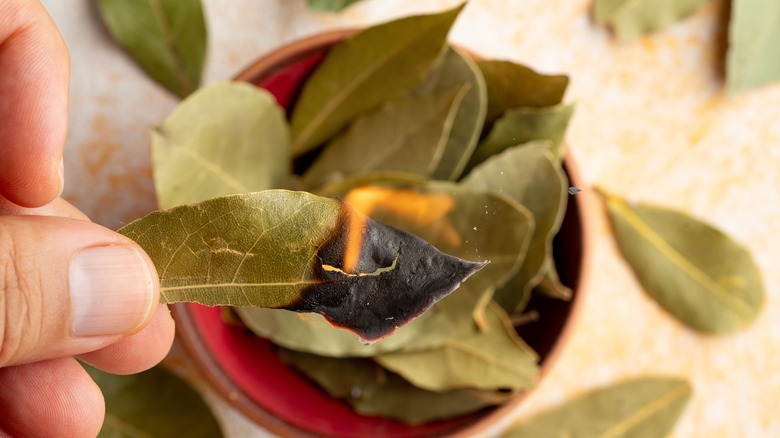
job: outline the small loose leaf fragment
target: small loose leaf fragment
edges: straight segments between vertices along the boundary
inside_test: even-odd
[[[712,0],[595,0],[593,13],[596,24],[609,26],[613,28],[618,38],[625,40],[634,39],[646,34],[661,30],[691,15]]]
[[[209,407],[197,392],[179,377],[158,366],[147,371],[132,375],[114,375],[100,371],[88,365],[83,366],[100,388],[105,400],[105,416],[103,426],[98,437],[126,438],[141,437],[177,438],[182,436],[210,438],[223,436],[220,426]]]
[[[363,172],[378,171],[395,171],[430,176],[434,173],[445,151],[460,104],[468,90],[468,84],[462,84],[436,94],[404,97],[387,103],[377,110],[357,119],[345,132],[329,143],[322,153],[306,172],[303,180],[306,187],[315,188],[332,179],[334,175],[341,177]]]
[[[118,231],[139,243],[152,259],[160,276],[162,302],[166,303],[190,301],[208,305],[256,306],[320,313],[335,325],[351,329],[368,343],[390,334],[450,293],[485,264],[465,261],[442,253],[414,235],[377,223],[361,214],[349,204],[303,192],[269,190],[262,192],[221,197],[195,204],[152,213],[123,227]]]
[[[488,104],[486,119],[487,123],[491,123],[497,119],[509,109],[523,107],[534,107],[538,108],[558,105],[562,100],[568,84],[568,77],[564,75],[546,75],[538,73],[528,67],[508,61],[490,60],[476,62],[483,75],[487,86]]]
[[[618,197],[607,196],[606,201],[618,244],[623,255],[647,293],[665,309],[689,327],[704,332],[718,334],[731,333],[744,327],[757,318],[764,301],[764,293],[760,272],[747,251],[720,231],[702,222],[674,211],[646,205],[630,205]]]
[[[571,437],[587,438],[606,437],[666,437],[673,429],[691,396],[691,387],[686,381],[672,378],[644,378],[624,382],[608,387],[592,391],[566,404],[543,413],[505,432],[502,438]]]
[[[214,197],[277,188],[286,181],[290,170],[289,133],[284,113],[269,93],[252,85],[238,82],[222,82],[205,87],[184,100],[160,126],[152,130],[152,148],[156,191],[160,208],[168,208],[197,202]]]
[[[207,33],[205,20],[200,0],[98,0],[99,10],[110,33],[151,77],[171,92],[183,98],[199,87],[206,53]]]
[[[338,12],[361,0],[308,0],[308,4],[311,9],[317,11],[334,12]]]
[[[292,115],[292,151],[297,156],[313,149],[338,132],[358,115],[374,108],[386,101],[401,96],[420,80],[436,62],[445,45],[448,32],[463,7],[462,6],[437,14],[414,16],[371,27],[334,47],[306,83]]]
[[[777,24],[777,18],[780,13],[780,6],[777,2],[764,0],[734,0],[731,5],[731,16],[729,26],[729,40],[726,65],[727,88],[730,93],[735,93],[748,90],[774,82],[780,79],[780,57],[773,55],[780,50],[780,28]]]

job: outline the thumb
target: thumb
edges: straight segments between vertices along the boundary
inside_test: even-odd
[[[34,216],[1,216],[0,221],[0,367],[84,353],[102,348],[142,329],[150,320],[159,298],[159,285],[153,264],[139,247],[131,240],[93,223],[69,218]]]

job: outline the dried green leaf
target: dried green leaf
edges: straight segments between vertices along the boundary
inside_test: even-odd
[[[329,143],[322,153],[306,172],[303,180],[306,187],[314,188],[345,175],[376,170],[383,171],[399,171],[427,176],[433,174],[442,158],[461,102],[468,91],[468,84],[462,84],[435,94],[405,97],[387,103],[377,110],[357,119],[344,133]]]
[[[712,0],[595,0],[593,14],[597,24],[612,27],[619,38],[625,40],[637,38],[643,35],[663,29],[691,15]]]
[[[197,392],[182,379],[159,366],[138,374],[122,376],[106,373],[84,364],[85,369],[99,386],[105,400],[106,411],[103,426],[98,437],[128,438],[141,437],[199,437],[210,438],[223,436],[220,426],[209,407]]]
[[[545,296],[566,301],[570,301],[573,295],[573,293],[571,289],[561,283],[552,254],[548,253],[542,268],[544,273],[543,277],[535,290],[537,292]]]
[[[205,20],[200,0],[98,0],[99,10],[110,33],[117,41],[154,80],[173,93],[183,98],[199,87],[206,53],[207,33]]]
[[[160,208],[167,208],[197,202],[214,197],[277,188],[285,182],[290,171],[289,134],[284,112],[269,93],[250,84],[235,82],[222,82],[203,88],[189,97],[179,105],[161,126],[152,130],[152,141],[155,184]]]
[[[334,47],[305,84],[292,115],[292,150],[295,155],[300,155],[315,148],[330,137],[337,133],[358,115],[368,111],[389,100],[401,96],[420,80],[434,64],[445,47],[448,32],[463,7],[463,5],[442,13],[408,17],[368,28]]]
[[[395,374],[387,372],[369,360],[365,359],[347,359],[329,358],[288,350],[280,349],[279,354],[282,360],[293,366],[321,386],[334,397],[344,398],[357,412],[368,415],[387,417],[413,425],[454,417],[478,410],[485,407],[504,403],[516,394],[509,392],[468,390],[456,390],[444,392],[431,392],[416,387]]]
[[[496,303],[490,303],[485,310],[486,331],[478,330],[474,327],[467,333],[453,333],[439,346],[426,350],[409,352],[405,351],[379,354],[373,358],[385,368],[397,373],[416,386],[430,391],[442,391],[465,388],[472,388],[485,390],[496,389],[506,389],[517,390],[529,388],[535,384],[538,373],[538,356],[519,337],[510,323],[508,315]],[[468,308],[463,312],[458,312],[463,319],[470,319],[472,309]]]
[[[523,145],[517,146],[489,159],[472,171],[461,183],[466,187],[479,190],[489,190],[506,195],[523,205],[531,211],[535,220],[535,229],[524,262],[517,274],[495,293],[494,298],[507,312],[513,313],[522,302],[532,288],[540,282],[544,274],[542,267],[552,248],[552,240],[559,228],[566,210],[568,182],[559,162],[548,149],[544,142],[533,142]]]
[[[330,12],[338,12],[361,0],[307,0],[309,6],[312,10]]]
[[[433,178],[443,180],[456,180],[463,171],[478,142],[485,119],[487,107],[487,92],[485,82],[481,73],[475,62],[459,50],[449,47],[440,61],[422,82],[412,90],[412,95],[425,95],[445,90],[461,84],[469,84],[468,90],[458,108],[442,157],[432,175]]]
[[[691,387],[685,380],[670,378],[644,378],[624,382],[608,387],[592,391],[562,406],[550,410],[528,420],[516,428],[508,430],[502,437],[507,438],[570,437],[587,438],[594,437],[612,437],[653,438],[667,436],[672,430],[691,396]]]
[[[302,192],[270,190],[262,192],[216,198],[196,204],[155,212],[122,228],[118,231],[136,241],[151,257],[160,276],[162,302],[194,301],[207,305],[257,306],[323,314],[333,324],[350,329],[367,341],[380,339],[420,314],[437,301],[457,288],[461,282],[483,267],[483,263],[469,262],[441,253],[416,236],[375,222],[361,214],[348,204]]]
[[[703,332],[720,334],[733,332],[746,326],[756,318],[764,302],[764,293],[760,272],[747,251],[725,234],[709,225],[680,213],[657,207],[642,205],[630,205],[619,198],[608,196],[606,202],[620,250],[630,265],[646,292],[671,314],[690,327]]]
[[[771,0],[734,0],[731,5],[731,15],[729,27],[729,41],[726,65],[727,90],[732,93],[744,91],[771,83],[780,79],[780,57],[774,55],[780,50],[780,28],[777,24],[777,17],[780,12],[780,4]]]
[[[508,61],[490,60],[476,62],[483,75],[487,86],[488,102],[486,121],[491,124],[508,110],[521,107],[535,107],[539,108],[557,105],[561,102],[568,84],[568,77],[564,75],[546,75],[538,73],[528,67]]]
[[[536,140],[547,140],[554,155],[560,159],[562,155],[562,145],[568,124],[575,109],[574,105],[559,105],[554,107],[538,108],[523,107],[508,110],[493,126],[488,135],[477,147],[467,166],[467,172],[491,157],[502,152],[510,147]]]

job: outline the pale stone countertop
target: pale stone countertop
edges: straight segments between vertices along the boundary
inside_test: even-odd
[[[584,311],[572,339],[555,368],[517,411],[515,418],[525,418],[582,391],[627,377],[661,373],[689,377],[695,395],[673,434],[680,437],[780,437],[780,265],[780,128],[780,84],[731,97],[723,92],[720,12],[726,1],[717,1],[668,31],[630,43],[617,42],[606,30],[595,27],[589,16],[590,0],[471,0],[454,27],[450,40],[488,58],[507,58],[547,72],[565,72],[573,78],[566,99],[579,104],[567,140],[587,184],[598,185],[618,195],[684,210],[723,229],[750,250],[764,274],[768,302],[760,318],[746,330],[726,337],[705,337],[686,329],[658,308],[642,291],[618,254],[600,209],[595,210],[596,236],[592,250],[594,271],[586,285]],[[147,128],[162,121],[175,105],[177,100],[153,83],[105,36],[90,0],[45,0],[71,51],[72,70],[69,135],[66,150],[66,198],[99,223],[115,228],[154,209]],[[456,5],[461,0],[369,0],[338,15],[311,13],[301,0],[204,0],[210,31],[205,83],[231,78],[249,62],[287,42],[324,30],[365,25],[415,13],[437,11]],[[229,437],[265,435],[210,392],[207,399],[216,407]],[[188,372],[179,352],[172,357]],[[514,418],[507,418],[493,432],[508,426]],[[200,389],[209,390],[194,377]]]

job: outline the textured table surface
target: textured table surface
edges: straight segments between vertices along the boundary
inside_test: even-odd
[[[689,378],[695,395],[674,432],[675,437],[780,436],[780,304],[780,240],[776,232],[780,219],[780,84],[731,97],[723,93],[723,24],[720,17],[726,1],[716,1],[672,29],[629,43],[617,42],[608,32],[595,26],[589,16],[590,0],[472,0],[455,25],[450,40],[487,58],[502,58],[525,63],[545,72],[566,72],[573,79],[565,100],[579,104],[566,140],[588,186],[596,185],[623,196],[679,209],[715,224],[748,248],[763,272],[768,297],[762,316],[746,330],[726,337],[705,337],[686,329],[658,308],[642,291],[617,253],[600,206],[594,210],[595,236],[592,249],[592,273],[585,287],[584,313],[566,350],[553,370],[514,415],[495,426],[493,432],[588,389],[630,377],[661,373]],[[45,4],[61,29],[72,56],[72,71],[69,134],[66,149],[66,188],[64,196],[96,221],[114,229],[155,208],[151,178],[148,128],[163,121],[177,101],[151,81],[107,38],[90,0],[45,0]],[[437,11],[456,5],[459,0],[369,0],[338,15],[311,13],[301,0],[233,0],[228,8],[218,0],[204,0],[210,30],[205,82],[229,79],[255,58],[293,40],[325,30],[366,25],[414,13]],[[229,437],[265,436],[263,432],[238,413],[232,411],[197,378],[181,352],[175,349],[170,359],[204,391],[221,418]]]

